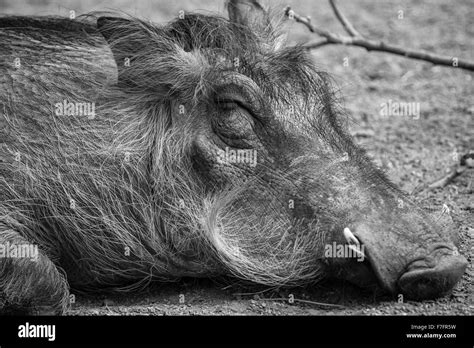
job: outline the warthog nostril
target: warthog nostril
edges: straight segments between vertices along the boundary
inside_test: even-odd
[[[437,259],[434,267],[409,267],[409,270],[400,277],[398,281],[398,285],[401,292],[409,298],[416,300],[429,299],[438,297],[448,293],[461,278],[467,266],[467,261],[463,256],[450,253],[443,255]]]

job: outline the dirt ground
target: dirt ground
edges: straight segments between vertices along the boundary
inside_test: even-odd
[[[432,182],[457,163],[462,155],[474,149],[474,74],[458,69],[435,66],[430,63],[407,59],[383,53],[370,53],[356,47],[326,46],[313,52],[314,60],[319,67],[332,73],[346,109],[351,118],[350,128],[357,142],[363,145],[394,182],[409,193],[421,184]],[[184,280],[179,283],[152,285],[146,292],[124,295],[85,297],[78,295],[69,315],[361,315],[474,315],[473,278],[474,203],[473,188],[474,169],[469,169],[444,188],[418,192],[414,196],[415,201],[439,215],[444,204],[448,205],[451,216],[458,228],[461,240],[460,250],[469,260],[468,270],[451,295],[434,301],[398,303],[396,298],[382,294],[377,289],[360,289],[343,282],[325,282],[311,287],[291,289],[269,289],[262,287],[244,285],[235,280]],[[340,7],[360,32],[371,38],[466,59],[474,60],[474,6],[471,0],[448,1],[436,0],[411,1],[387,0],[380,1],[359,0],[355,1],[340,1]],[[61,5],[47,0],[35,1],[0,0],[0,12],[12,14],[66,14],[73,9],[79,14],[95,10],[119,10],[158,22],[166,22],[176,16],[179,10],[207,12],[223,12],[223,3],[215,1],[195,0],[166,2],[146,0],[134,3],[125,0],[111,1],[99,1],[87,0],[61,1]],[[274,3],[274,7],[283,9],[288,2],[297,13],[311,16],[313,24],[342,34],[342,28],[335,19],[326,1],[305,0]],[[420,116],[380,116],[381,104],[390,102],[420,102]],[[300,24],[292,23],[287,26],[290,42],[304,42],[317,39]]]

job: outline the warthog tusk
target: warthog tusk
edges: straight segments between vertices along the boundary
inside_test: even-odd
[[[349,244],[354,244],[359,246],[360,244],[360,243],[356,237],[354,235],[348,227],[344,228],[343,233],[345,238]]]
[[[361,245],[359,241],[351,231],[350,229],[346,227],[343,231],[345,238],[349,245],[349,248],[357,255],[363,259],[364,257],[365,259],[365,254],[363,250],[363,245],[361,248]]]

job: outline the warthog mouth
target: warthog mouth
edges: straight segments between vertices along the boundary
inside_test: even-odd
[[[354,235],[350,229],[346,227],[343,231],[343,234],[348,246],[359,256],[363,256],[356,258],[347,258],[341,269],[336,269],[337,278],[341,278],[359,287],[364,288],[375,287],[380,286],[379,277],[376,273],[376,269],[372,266],[368,252],[363,243],[361,243],[360,239]],[[338,266],[342,266],[339,263]]]

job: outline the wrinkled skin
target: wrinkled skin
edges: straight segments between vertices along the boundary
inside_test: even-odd
[[[105,17],[98,19],[97,30],[87,23],[82,30],[52,20],[51,26],[70,28],[60,42],[75,41],[68,49],[53,47],[49,65],[39,64],[40,58],[19,70],[2,61],[0,80],[5,89],[0,96],[7,117],[2,122],[1,182],[0,241],[12,243],[30,242],[40,245],[39,261],[0,259],[0,296],[5,310],[62,314],[66,309],[69,284],[75,291],[134,288],[148,279],[174,279],[183,276],[233,275],[246,280],[271,285],[292,285],[313,282],[328,274],[363,285],[376,281],[390,292],[421,300],[438,297],[450,291],[464,273],[467,263],[455,246],[452,227],[435,221],[416,206],[377,169],[347,133],[327,76],[316,70],[304,50],[284,47],[279,34],[267,24],[271,20],[262,9],[230,8],[230,21],[212,17],[188,15],[163,29],[134,20]],[[55,118],[51,106],[64,99],[97,101],[97,116],[92,120]],[[363,245],[364,263],[353,257],[329,257],[324,253],[326,245]],[[17,34],[29,26],[42,26],[27,20],[15,32],[13,22],[0,26],[6,48],[25,38]],[[252,161],[236,161],[221,156],[227,150],[243,149],[254,156]],[[69,69],[64,73],[61,54],[68,55]],[[81,211],[71,208],[71,196]],[[56,35],[43,26],[43,34]],[[122,154],[132,155],[125,163]],[[19,49],[8,52],[14,58]],[[19,152],[21,161],[12,159]],[[115,64],[119,73],[116,85]],[[26,36],[38,35],[37,29]]]

